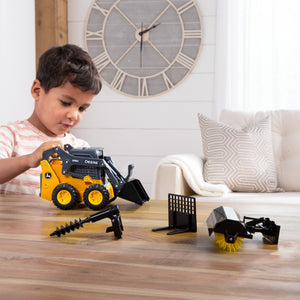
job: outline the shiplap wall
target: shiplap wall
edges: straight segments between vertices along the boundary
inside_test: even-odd
[[[35,22],[34,0],[18,0],[14,1],[0,0],[0,59],[1,63],[0,84],[1,98],[0,125],[13,121],[26,119],[31,115],[34,106],[34,102],[30,91],[32,83],[35,78]]]
[[[146,99],[138,99],[125,96],[117,93],[105,85],[99,95],[94,98],[92,106],[86,113],[81,123],[73,130],[74,134],[88,141],[91,146],[99,146],[104,147],[105,155],[111,156],[122,173],[127,173],[127,165],[131,163],[135,165],[133,177],[140,179],[149,194],[151,194],[152,184],[156,168],[161,158],[169,154],[190,152],[200,154],[201,148],[200,133],[197,120],[197,113],[201,112],[207,115],[212,115],[214,70],[215,42],[216,0],[197,0],[201,14],[203,25],[203,45],[199,59],[196,66],[190,75],[183,83],[173,90],[160,96]],[[69,43],[74,43],[84,48],[84,30],[85,22],[92,0],[68,0],[68,29]]]

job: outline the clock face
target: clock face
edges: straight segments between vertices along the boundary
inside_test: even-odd
[[[103,80],[114,89],[124,94],[139,97],[148,97],[157,95],[173,89],[188,75],[195,65],[200,51],[202,39],[202,24],[197,4],[192,0],[93,0],[86,22],[85,35],[86,48],[93,60]]]

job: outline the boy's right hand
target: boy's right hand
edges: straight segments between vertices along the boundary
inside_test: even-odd
[[[29,162],[30,168],[34,168],[39,166],[40,162],[42,159],[42,155],[44,151],[57,146],[63,147],[62,143],[59,141],[47,141],[49,142],[45,142],[39,146],[36,150],[29,155]]]

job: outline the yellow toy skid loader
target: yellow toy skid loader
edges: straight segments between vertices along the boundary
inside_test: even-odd
[[[43,157],[41,163],[41,167],[42,171],[40,181],[41,197],[54,203],[58,208],[66,210],[71,209],[78,202],[82,201],[90,208],[94,210],[101,210],[110,202],[119,197],[131,201],[140,205],[149,200],[147,193],[139,180],[135,179],[129,180],[134,165],[128,165],[128,174],[126,178],[123,177],[114,164],[111,158],[103,155],[103,148],[74,148],[70,145],[66,144],[63,149],[59,146],[51,148],[43,152]]]

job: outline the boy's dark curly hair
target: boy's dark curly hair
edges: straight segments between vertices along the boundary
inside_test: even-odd
[[[67,45],[53,47],[42,54],[40,58],[36,77],[40,82],[46,93],[52,88],[59,87],[69,81],[73,86],[78,87],[82,92],[90,91],[95,95],[99,93],[102,87],[101,79],[93,62],[88,53],[76,45],[66,44]]]

